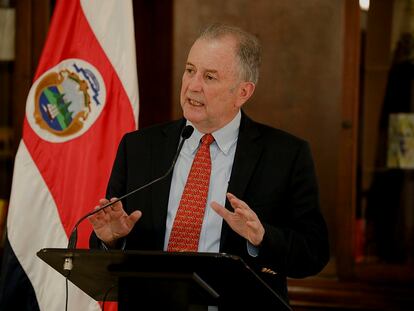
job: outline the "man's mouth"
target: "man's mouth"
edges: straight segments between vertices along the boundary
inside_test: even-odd
[[[196,100],[192,99],[189,98],[188,101],[190,104],[191,105],[196,107],[200,107],[205,105],[204,104]]]

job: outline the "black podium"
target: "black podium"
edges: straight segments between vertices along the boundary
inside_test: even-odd
[[[120,311],[129,310],[192,310],[206,310],[205,306],[219,306],[219,311],[226,310],[291,310],[288,304],[259,277],[240,257],[221,253],[179,253],[155,251],[108,251],[79,249],[75,250],[63,249],[42,249],[36,254],[43,260],[94,299],[98,301],[118,301]],[[73,267],[69,275],[63,268],[63,264],[66,258],[72,258]]]

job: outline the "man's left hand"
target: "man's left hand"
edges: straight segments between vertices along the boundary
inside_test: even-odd
[[[239,199],[231,193],[227,193],[227,198],[235,212],[230,211],[223,206],[213,201],[210,205],[216,213],[220,215],[228,224],[234,231],[249,241],[252,245],[256,246],[260,245],[263,239],[265,231],[263,226],[256,214],[245,202]]]

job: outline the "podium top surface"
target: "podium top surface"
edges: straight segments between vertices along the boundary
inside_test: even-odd
[[[63,268],[63,264],[66,258],[72,258],[73,268],[68,276],[69,280],[97,301],[101,301],[107,293],[106,301],[116,301],[118,297],[118,285],[120,280],[133,278],[146,279],[152,278],[167,279],[193,278],[194,274],[208,284],[220,295],[250,295],[266,301],[273,301],[284,307],[279,310],[290,310],[290,308],[240,257],[223,253],[200,253],[149,251],[92,250],[84,249],[42,249],[36,255],[61,274],[67,276],[66,272]]]

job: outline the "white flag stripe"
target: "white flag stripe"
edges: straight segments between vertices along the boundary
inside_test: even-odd
[[[88,0],[81,0],[81,5],[86,18],[96,37],[118,75],[119,78],[127,94],[134,113],[135,120],[138,127],[138,104],[139,98],[137,85],[138,81],[136,67],[135,42],[133,15],[133,9],[131,1],[126,1],[122,0],[116,1]],[[132,31],[124,31],[129,28]],[[125,15],[125,12],[130,13]]]
[[[68,240],[57,211],[56,205],[41,175],[31,157],[23,141],[21,141],[16,157],[13,180],[10,207],[7,221],[9,241],[20,263],[34,287],[40,310],[64,310],[65,278],[36,256],[37,251],[45,247],[52,248],[67,247]],[[70,300],[69,310],[100,310],[98,303],[69,282]],[[22,214],[20,207],[27,206]]]

